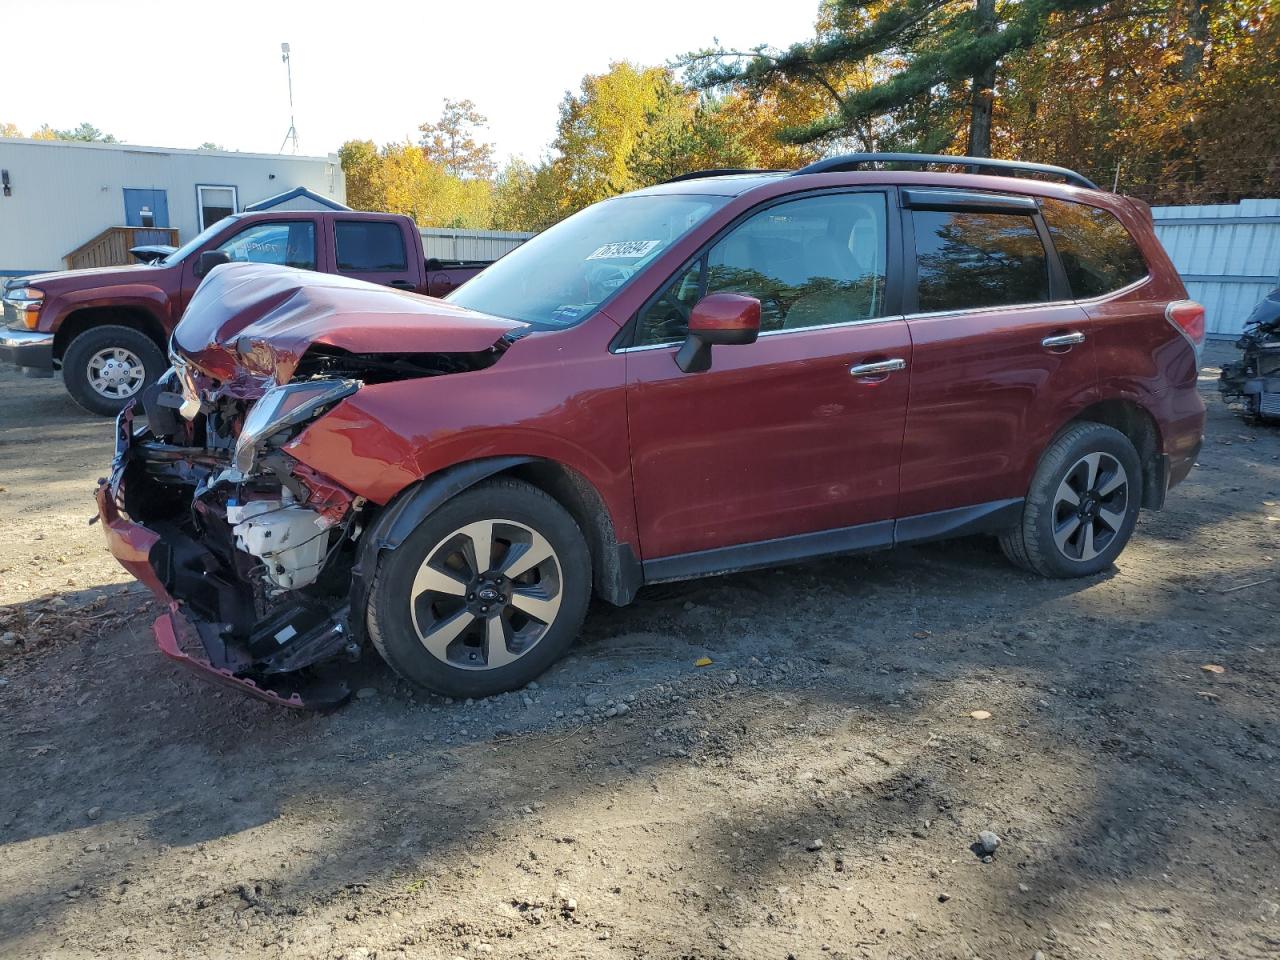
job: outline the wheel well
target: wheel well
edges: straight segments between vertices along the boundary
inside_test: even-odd
[[[1137,450],[1143,473],[1143,507],[1158,509],[1162,506],[1165,492],[1164,462],[1160,454],[1162,447],[1158,424],[1148,411],[1135,402],[1124,400],[1106,400],[1089,407],[1076,416],[1072,422],[1096,422],[1112,427],[1125,435]]]
[[[631,545],[618,543],[612,521],[603,499],[593,485],[579,473],[561,464],[546,460],[536,460],[515,466],[499,474],[522,480],[544,491],[558,501],[570,514],[586,537],[592,558],[593,579],[596,593],[611,604],[622,605],[630,602],[641,584],[642,575],[639,562]]]
[[[113,325],[129,327],[140,331],[153,340],[163,352],[166,348],[166,333],[157,319],[141,308],[129,307],[87,307],[70,313],[61,323],[55,335],[53,354],[56,360],[61,361],[67,347],[74,338],[91,327]]]

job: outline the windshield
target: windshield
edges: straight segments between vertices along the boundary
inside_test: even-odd
[[[620,197],[595,204],[539,234],[497,261],[446,298],[453,303],[496,316],[557,328],[574,325],[619,289],[709,214],[729,201],[728,197],[684,195],[645,195]]]
[[[193,238],[158,262],[162,264],[169,265],[181,262],[196,249],[237,218],[233,216],[228,216],[207,227]]]

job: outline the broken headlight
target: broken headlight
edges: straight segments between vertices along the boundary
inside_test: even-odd
[[[248,474],[253,468],[258,448],[267,439],[283,431],[314,419],[329,407],[356,392],[362,384],[358,380],[313,380],[307,382],[287,384],[271,388],[253,405],[246,417],[236,445],[235,465],[241,474]]]

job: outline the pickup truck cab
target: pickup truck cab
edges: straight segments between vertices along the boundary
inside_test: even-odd
[[[0,333],[0,360],[14,363],[28,376],[50,376],[60,368],[69,393],[86,411],[113,416],[169,366],[165,353],[167,340],[212,262],[250,262],[289,266],[350,277],[432,296],[444,296],[485,267],[488,262],[425,260],[420,231],[407,216],[347,211],[278,211],[234,214],[215,223],[171,253],[153,263],[32,275],[7,281],[4,292],[4,323]]]

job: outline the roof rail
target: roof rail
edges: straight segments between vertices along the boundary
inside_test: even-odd
[[[758,168],[723,168],[719,169],[711,169],[688,172],[660,182],[661,184],[681,182],[687,180],[723,176],[748,174],[775,173],[780,171]]]
[[[1068,184],[1096,190],[1102,189],[1081,174],[1067,168],[1044,164],[976,157],[909,153],[871,153],[846,154],[815,162],[795,171],[792,175],[856,170],[868,164],[881,163],[899,163],[925,166],[934,165],[968,166],[973,173],[988,169],[1029,172],[1050,175],[1061,178]]]

